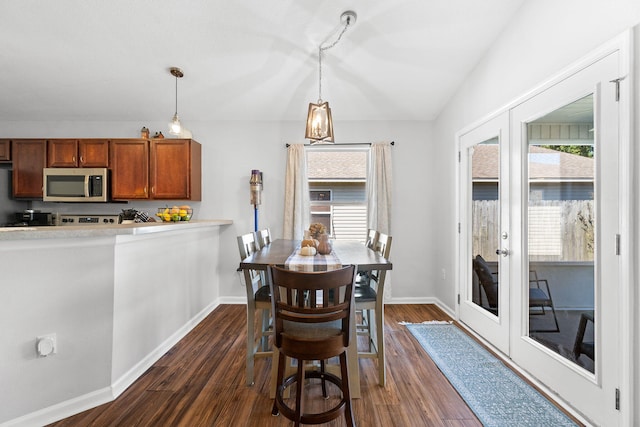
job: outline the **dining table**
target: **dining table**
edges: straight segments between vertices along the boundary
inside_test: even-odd
[[[298,253],[301,241],[293,239],[277,239],[241,261],[239,268],[244,271],[245,278],[254,270],[266,272],[268,266],[273,265],[300,271],[324,271],[349,265],[356,265],[356,271],[392,270],[393,264],[377,252],[365,246],[362,242],[349,240],[331,240],[332,249],[331,254],[299,257]],[[349,372],[349,382],[350,390],[352,398],[360,398],[360,384],[355,316],[355,310],[352,310],[351,326],[352,330],[351,339],[347,352],[347,364]],[[277,363],[277,349],[273,351],[270,396],[275,397],[275,374]]]

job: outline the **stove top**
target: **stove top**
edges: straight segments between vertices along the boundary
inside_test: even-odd
[[[105,214],[106,215],[98,214],[82,215],[60,214],[58,220],[58,225],[63,226],[99,225],[115,225],[119,223],[119,215]]]

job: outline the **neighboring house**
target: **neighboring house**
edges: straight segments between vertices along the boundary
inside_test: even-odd
[[[530,259],[538,261],[593,261],[593,195],[594,160],[591,158],[532,145],[529,149],[529,180],[528,239]],[[495,260],[493,246],[500,233],[498,219],[498,184],[499,162],[498,144],[493,143],[475,145],[472,163],[474,213],[475,223],[484,225],[484,229],[479,228],[476,234],[484,236],[474,242],[474,253],[486,254],[489,259]],[[482,248],[485,242],[492,248]],[[491,217],[494,221],[486,221]]]
[[[344,150],[308,150],[307,157],[307,171],[309,183],[311,206],[311,223],[317,222],[325,225],[329,233],[335,238],[341,240],[357,240],[364,241],[366,237],[367,225],[366,196],[366,183],[368,154],[367,150],[348,151]]]

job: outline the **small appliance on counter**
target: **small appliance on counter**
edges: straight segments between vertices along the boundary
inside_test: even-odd
[[[6,225],[8,226],[19,227],[47,226],[51,226],[55,225],[55,214],[48,212],[42,212],[38,210],[28,209],[21,212],[16,212],[14,215],[14,222]]]

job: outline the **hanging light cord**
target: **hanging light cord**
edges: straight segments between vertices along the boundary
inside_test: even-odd
[[[318,50],[319,64],[319,91],[318,104],[322,104],[322,56],[323,52],[334,47],[339,42],[349,26],[351,22],[350,23],[351,18],[347,17],[346,21],[343,28],[335,41],[329,45],[323,46],[328,40],[323,41],[320,45]]]
[[[177,87],[178,83],[177,84],[178,78],[176,74],[175,79],[175,116],[177,116],[177,109],[178,101],[177,97],[178,95],[178,91]]]

